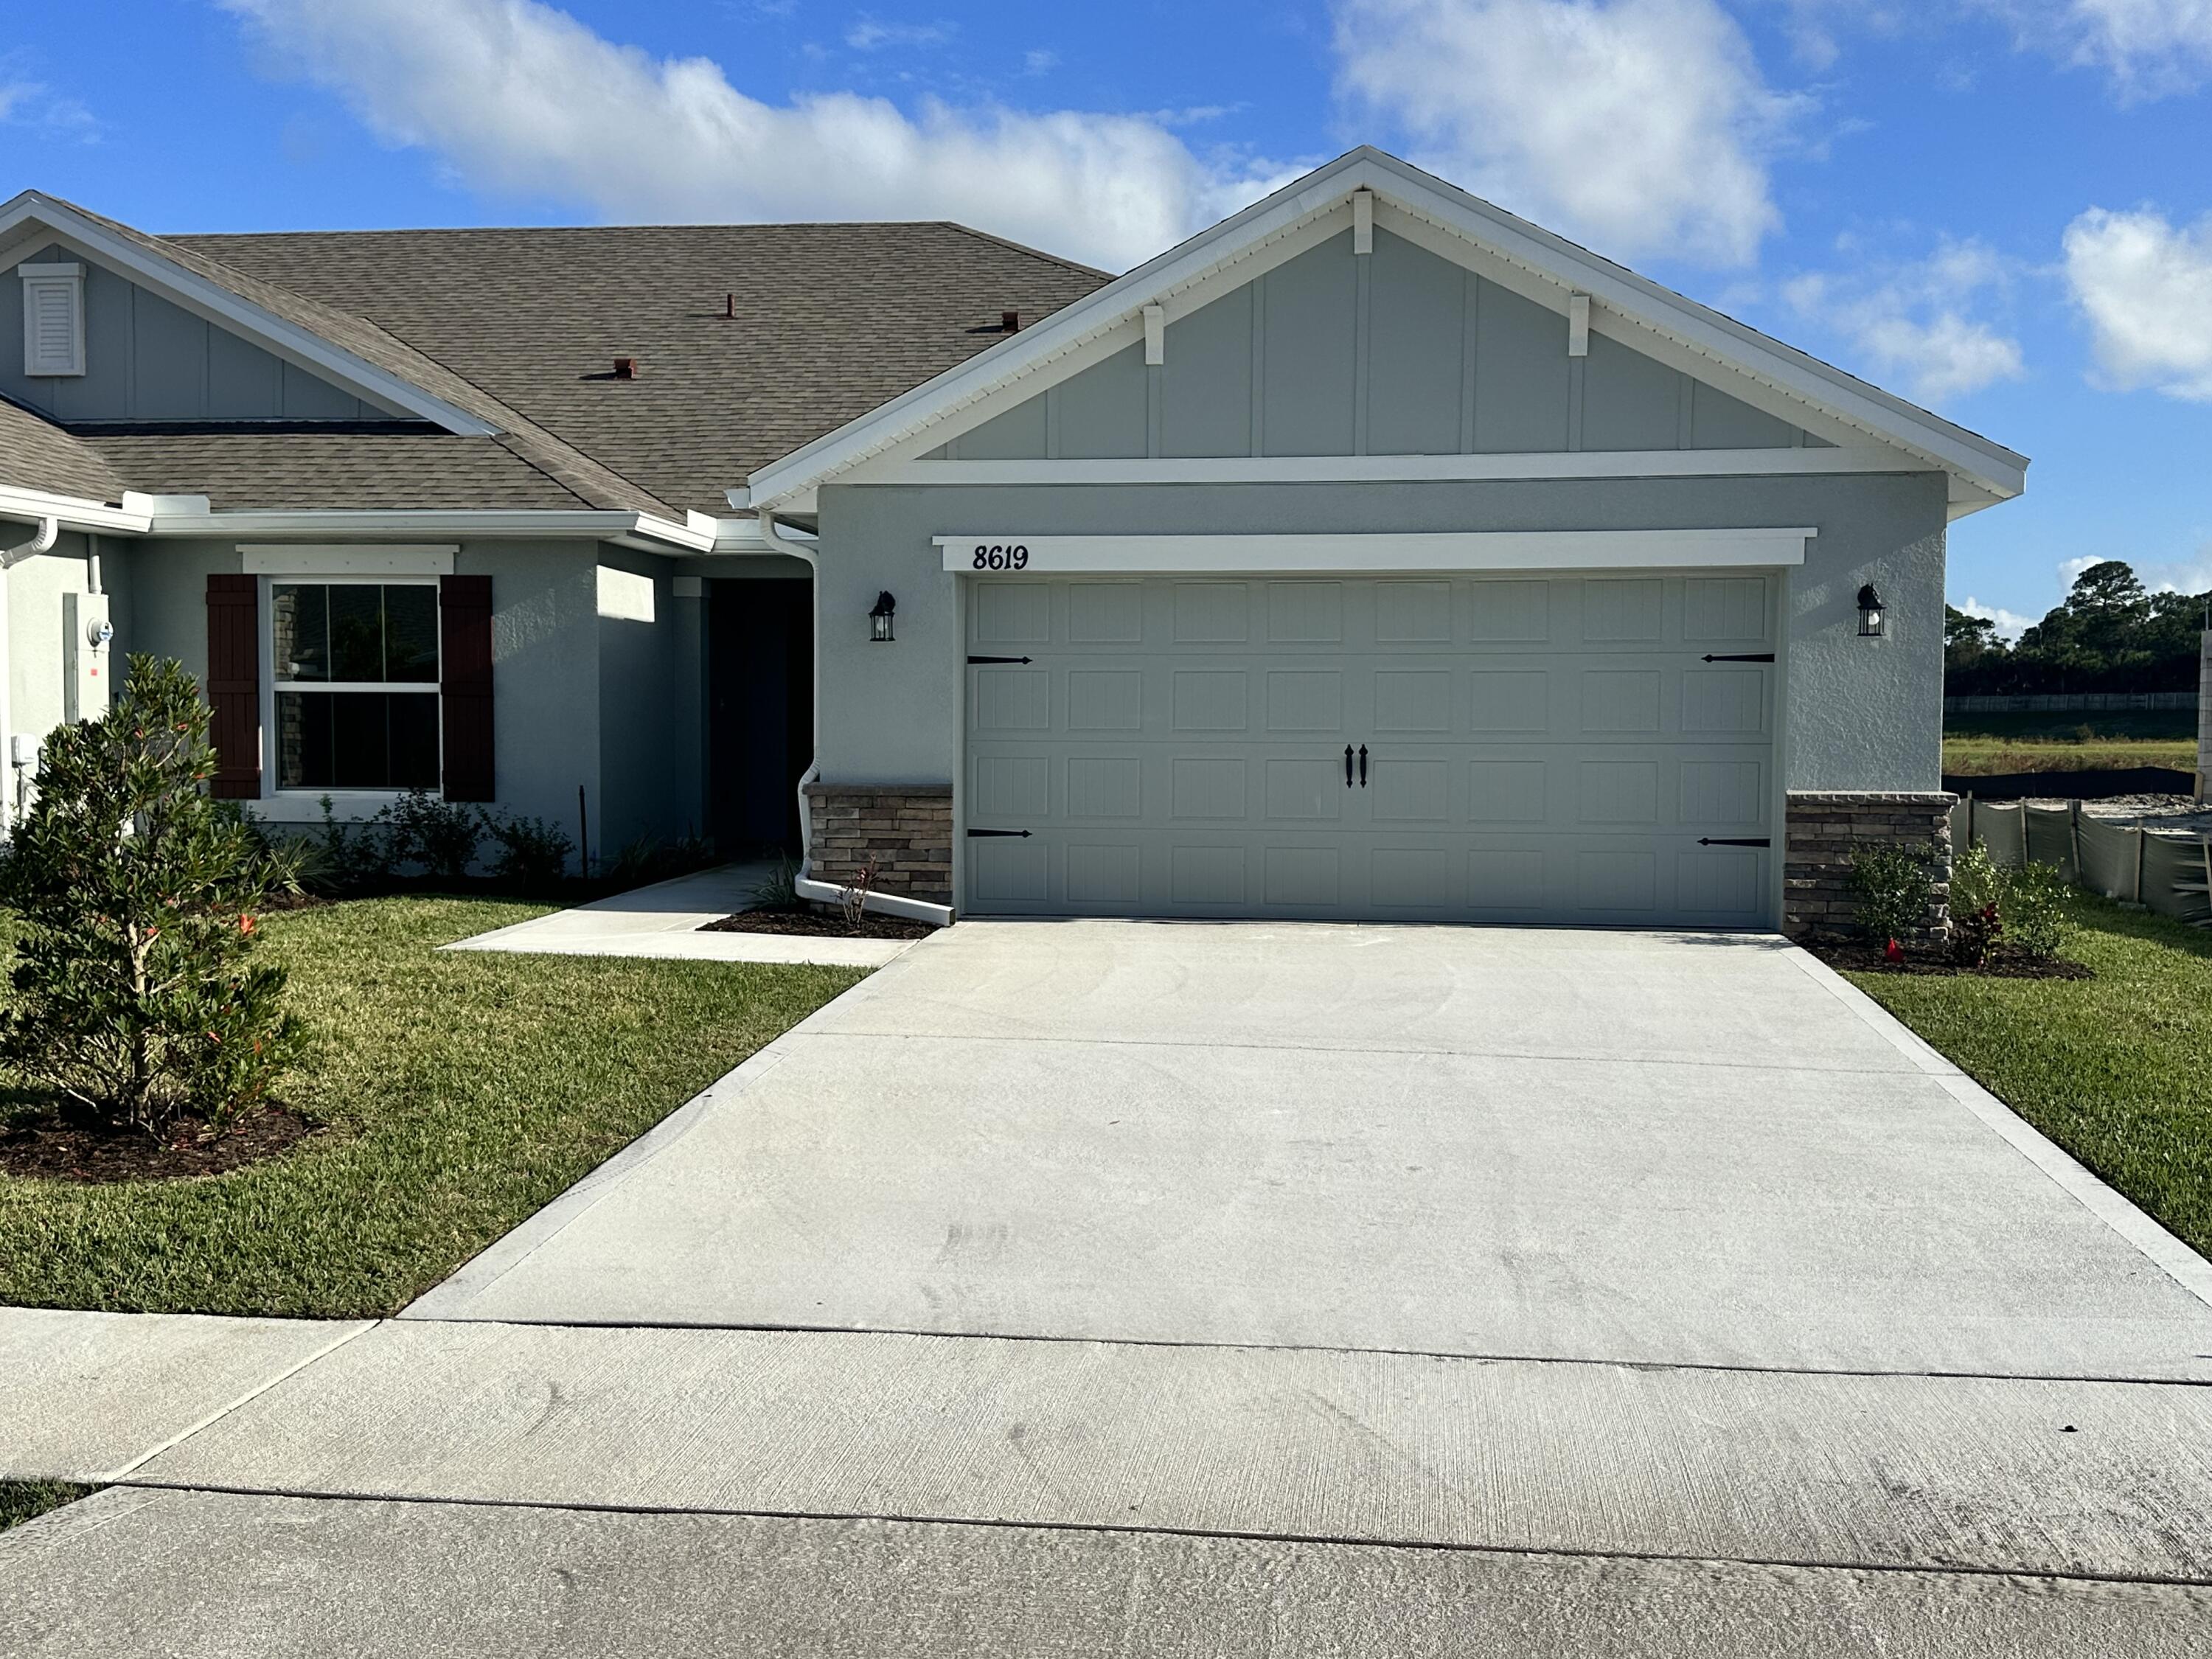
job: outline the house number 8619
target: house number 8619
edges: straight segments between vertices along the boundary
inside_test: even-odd
[[[1018,570],[1025,568],[1030,558],[1029,548],[1021,544],[977,544],[974,551],[972,568],[978,570]]]

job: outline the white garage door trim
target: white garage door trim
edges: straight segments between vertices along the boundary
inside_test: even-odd
[[[1398,571],[1553,570],[1800,566],[1815,528],[1799,527],[1588,532],[1054,536],[1000,530],[935,537],[945,570],[963,574],[1325,572],[1368,574]]]

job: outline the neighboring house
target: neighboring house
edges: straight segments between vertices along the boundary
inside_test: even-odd
[[[572,824],[581,790],[598,851],[696,826],[734,846],[785,838],[802,773],[815,878],[840,881],[866,856],[895,908],[984,914],[1401,918],[1766,927],[1818,919],[1845,832],[1945,847],[1939,786],[1945,525],[2022,489],[2026,459],[1370,149],[1358,149],[1118,280],[950,225],[723,227],[150,237],[33,193],[0,210],[0,281],[21,290],[25,330],[1,335],[0,514],[58,536],[9,572],[6,730],[20,744],[100,698],[88,629],[108,616],[117,650],[173,654],[204,678],[216,713],[222,788],[275,819],[367,811],[408,784]]]

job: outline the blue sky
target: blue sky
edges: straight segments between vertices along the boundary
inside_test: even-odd
[[[1387,0],[1220,1],[1048,8],[969,1],[854,7],[776,0],[77,0],[70,7],[16,8],[0,59],[0,194],[40,186],[155,231],[708,219],[956,217],[1118,269],[1357,142],[1375,142],[2033,456],[2028,495],[1954,527],[1953,600],[2031,618],[2059,598],[2073,564],[2124,556],[2155,583],[2212,588],[2212,0]]]

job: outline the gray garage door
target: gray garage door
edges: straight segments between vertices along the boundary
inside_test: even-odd
[[[1734,571],[1537,578],[969,579],[965,905],[970,914],[1466,920],[1640,926],[1760,926],[1771,917],[1775,576]]]

